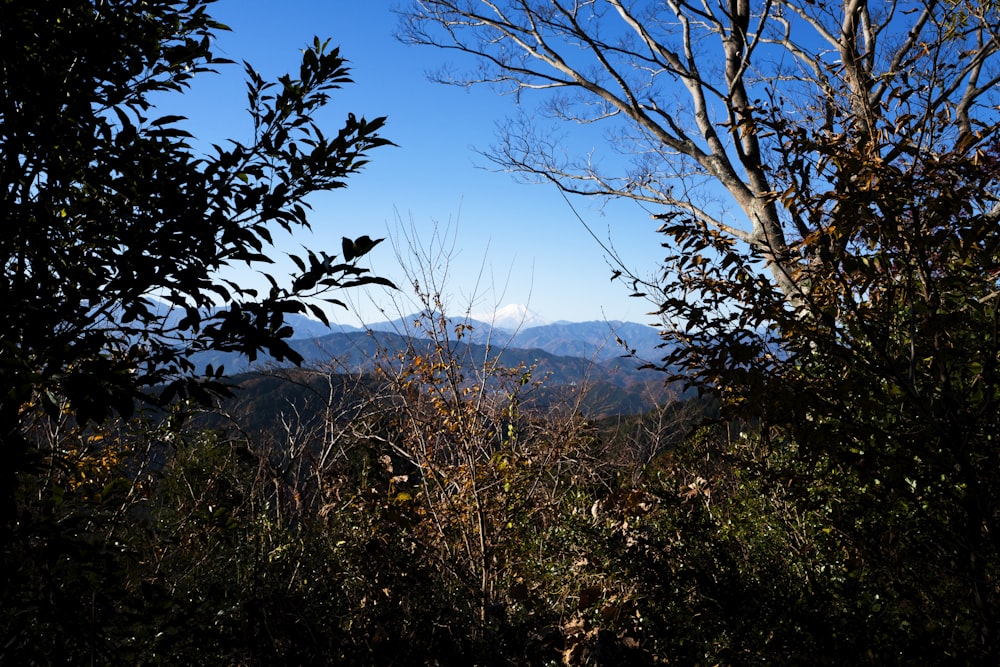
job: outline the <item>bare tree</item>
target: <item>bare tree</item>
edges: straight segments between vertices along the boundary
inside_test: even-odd
[[[863,556],[867,580],[884,600],[934,581],[943,585],[925,605],[926,619],[962,617],[976,661],[995,663],[1000,655],[996,597],[1000,542],[996,434],[1000,377],[997,300],[1000,239],[1000,2],[978,0],[414,0],[404,22],[404,39],[472,53],[481,67],[462,82],[504,86],[519,101],[542,97],[541,127],[511,123],[491,156],[503,167],[554,182],[568,194],[631,199],[649,208],[670,242],[650,293],[661,306],[668,346],[659,368],[719,398],[723,417],[743,417],[748,437],[722,439],[711,465],[750,476],[762,461],[773,467],[758,480],[788,479],[765,512],[785,530],[793,549],[804,542],[810,520]],[[608,147],[631,159],[628,163],[601,155],[567,156],[550,128],[559,122],[568,130],[605,127]],[[683,485],[714,508],[724,505],[726,478],[700,466]],[[862,613],[862,633],[886,613],[881,604]],[[858,508],[858,515],[816,513],[821,504]],[[844,598],[863,610],[862,596],[845,588]],[[884,540],[888,534],[905,535],[898,548]],[[926,640],[917,629],[900,646]],[[951,637],[929,651],[964,643]],[[823,470],[816,479],[803,479],[805,470]],[[900,570],[921,574],[904,584]],[[878,486],[878,500],[863,496]]]
[[[542,126],[527,115],[505,127],[489,157],[504,168],[557,184],[565,193],[635,200],[661,219],[682,218],[746,244],[769,264],[772,282],[793,305],[808,293],[808,260],[795,243],[822,229],[821,216],[812,211],[813,193],[844,174],[845,165],[832,165],[818,153],[801,150],[797,137],[844,137],[882,161],[910,165],[924,156],[946,151],[973,152],[996,138],[1000,11],[993,0],[864,1],[757,0],[415,0],[403,13],[401,38],[408,43],[438,46],[474,55],[478,66],[465,77],[443,72],[438,78],[457,85],[494,84],[513,94],[519,105],[531,95],[542,94]],[[628,165],[613,159],[602,169],[600,155],[566,156],[548,121],[605,128],[606,146],[628,158]]]

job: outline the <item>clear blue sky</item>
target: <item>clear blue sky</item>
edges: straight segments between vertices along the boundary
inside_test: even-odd
[[[355,312],[331,311],[337,320],[351,324],[381,320],[380,307],[391,318],[416,309],[405,303],[405,278],[390,242],[406,245],[397,228],[399,220],[426,246],[431,244],[435,227],[449,230],[455,241],[445,292],[452,314],[460,314],[474,296],[473,312],[481,313],[509,303],[524,303],[547,320],[625,320],[649,322],[650,303],[628,297],[627,285],[610,281],[611,272],[600,249],[553,187],[520,183],[511,175],[489,170],[490,164],[475,151],[493,144],[495,124],[515,111],[514,101],[487,88],[467,90],[430,82],[426,74],[446,64],[462,68],[474,64],[453,53],[426,47],[408,47],[394,40],[396,0],[345,1],[313,0],[222,0],[210,7],[213,17],[233,28],[217,41],[220,54],[238,62],[247,60],[267,79],[297,69],[300,50],[316,36],[330,39],[350,62],[355,83],[334,94],[327,116],[332,130],[347,112],[370,117],[389,116],[384,135],[399,146],[376,149],[363,173],[351,177],[347,188],[313,199],[313,231],[281,242],[289,251],[303,245],[318,250],[339,251],[341,236],[393,237],[375,251],[369,266],[404,287],[402,306],[380,291],[354,291],[349,297]],[[198,79],[193,90],[168,110],[191,117],[189,128],[201,139],[246,138],[250,130],[241,65]],[[623,204],[599,210],[594,202],[575,200],[576,208],[601,238],[610,237],[620,255],[643,276],[652,274],[661,255],[655,222],[637,206]],[[482,268],[483,277],[476,292],[474,283]]]

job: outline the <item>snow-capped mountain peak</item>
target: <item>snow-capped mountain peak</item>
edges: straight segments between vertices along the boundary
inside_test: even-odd
[[[546,320],[523,304],[509,304],[498,309],[492,314],[472,316],[478,320],[492,324],[494,327],[511,330],[523,329],[548,324]]]

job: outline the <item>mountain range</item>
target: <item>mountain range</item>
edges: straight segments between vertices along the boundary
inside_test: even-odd
[[[491,318],[494,324],[468,318],[448,320],[444,324],[454,359],[462,363],[467,377],[473,377],[490,363],[505,368],[531,369],[531,379],[544,381],[535,398],[540,402],[574,402],[589,416],[641,413],[678,395],[677,389],[665,386],[662,374],[638,368],[644,363],[658,361],[662,356],[660,332],[652,326],[628,322],[563,322],[508,328],[497,325],[511,320],[499,316]],[[304,365],[325,368],[338,373],[367,373],[405,353],[428,354],[435,348],[427,330],[433,320],[419,313],[362,328],[334,324],[330,326],[295,314],[285,320],[296,331],[290,343],[304,358]],[[263,359],[251,365],[236,354],[204,353],[195,358],[198,365],[224,366],[227,373],[234,374],[274,366],[273,360]],[[516,313],[517,322],[542,321],[536,316],[530,320],[518,309],[507,309]],[[455,336],[457,326],[462,333]]]
[[[471,319],[490,324],[494,327],[515,331],[531,327],[546,325],[550,323],[523,304],[509,304],[498,309],[490,314],[473,314]]]
[[[570,356],[603,361],[631,354],[643,362],[658,361],[663,355],[660,349],[662,342],[658,329],[650,325],[618,321],[559,322],[549,323],[522,306],[512,306],[498,310],[497,315],[489,320],[472,317],[448,319],[446,327],[452,333],[459,324],[463,327],[463,335],[469,342],[499,348],[537,349],[559,356]],[[294,330],[293,340],[318,339],[337,333],[378,332],[391,332],[402,336],[422,338],[431,319],[427,314],[416,313],[411,315],[362,327],[355,327],[333,323],[328,327],[322,323],[299,315],[286,316],[286,321]]]

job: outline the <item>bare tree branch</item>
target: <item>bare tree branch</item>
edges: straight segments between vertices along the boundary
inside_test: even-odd
[[[583,156],[560,158],[572,142],[554,144],[550,127],[519,134],[508,126],[489,157],[505,169],[554,183],[568,194],[631,199],[645,206],[684,214],[750,246],[769,264],[773,282],[793,304],[806,287],[797,283],[802,263],[787,235],[803,238],[817,229],[816,216],[805,210],[795,194],[831,183],[839,168],[816,155],[786,155],[798,135],[849,135],[881,160],[911,162],[924,153],[955,149],[970,150],[995,140],[998,68],[997,11],[996,3],[971,0],[849,0],[836,4],[794,0],[700,2],[693,0],[415,0],[405,12],[400,38],[410,43],[435,45],[473,56],[478,67],[463,78],[441,77],[462,85],[497,83],[526,105],[529,91],[548,104],[534,123],[560,122],[607,130],[605,147],[632,159],[632,167]],[[742,214],[731,222],[723,220],[717,198],[705,197],[701,203],[675,196],[677,184],[692,179],[727,196]]]

